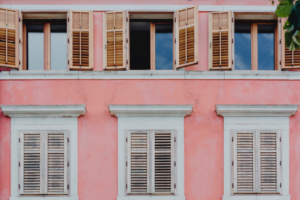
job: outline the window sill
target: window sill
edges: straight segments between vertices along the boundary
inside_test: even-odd
[[[77,200],[79,199],[78,196],[66,197],[61,197],[63,196],[57,197],[52,197],[54,196],[49,197],[45,196],[41,197],[42,196],[35,197],[31,197],[33,196],[29,197],[20,196],[18,197],[10,197],[10,200],[46,200],[44,199],[51,200]]]
[[[229,195],[227,196],[223,196],[223,200],[290,200],[290,195]]]
[[[185,200],[185,196],[153,196],[155,195],[149,196],[143,196],[138,195],[134,196],[119,196],[118,195],[117,200]]]

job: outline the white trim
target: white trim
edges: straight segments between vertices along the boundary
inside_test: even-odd
[[[264,116],[277,117],[281,116],[290,117],[291,115],[295,115],[297,111],[299,106],[297,105],[216,105],[216,109],[217,115],[219,115],[225,117],[231,116],[238,117],[245,117],[256,116],[260,117]]]
[[[119,117],[134,117],[138,116],[151,117],[159,117],[157,116],[164,117],[184,117],[191,114],[192,112],[192,105],[109,105],[109,111],[111,115]]]
[[[17,9],[23,11],[28,11],[28,10],[32,11],[63,10],[65,11],[70,10],[78,10],[99,11],[119,11],[123,10],[132,11],[173,11],[192,6],[190,5],[132,5],[128,4],[118,5],[119,4],[111,5],[43,5],[37,4],[39,5],[0,5],[3,7],[13,9]],[[228,11],[251,12],[275,12],[277,6],[261,6],[257,5],[253,6],[249,5],[199,5],[199,11]]]
[[[0,106],[4,115],[13,118],[28,118],[37,117],[46,118],[71,117],[78,117],[82,115],[85,115],[86,111],[85,105],[2,105]]]
[[[176,71],[170,70],[162,71],[164,70],[150,71],[131,71],[93,71],[89,72],[77,71],[9,71],[2,71],[0,74],[0,80],[41,80],[64,79],[82,79],[80,80],[89,79],[196,79],[202,80],[204,79],[229,80],[233,79],[240,80],[300,80],[300,71],[239,71]]]
[[[78,128],[77,130],[78,125],[77,118],[12,118],[11,121],[11,195],[10,200],[66,200],[78,200],[78,163]],[[19,150],[19,136],[18,132],[22,130],[28,130],[32,131],[39,130],[66,130],[70,131],[69,137],[70,139],[69,146],[70,144],[70,167],[69,171],[70,175],[70,196],[60,197],[34,196],[19,196],[18,189],[18,174]]]

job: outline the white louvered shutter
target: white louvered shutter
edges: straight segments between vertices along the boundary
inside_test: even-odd
[[[280,193],[281,191],[280,187],[281,181],[281,155],[280,151],[281,147],[281,133],[278,131],[261,131],[258,135],[258,146],[257,144],[258,150],[258,186],[259,184],[258,191],[260,193]]]
[[[150,193],[150,187],[149,180],[150,182],[149,171],[149,158],[150,160],[149,151],[149,131],[129,131],[127,134],[127,180],[126,184],[127,190],[127,194],[137,194]]]
[[[175,133],[172,131],[152,131],[153,137],[152,143],[154,152],[152,152],[153,162],[152,170],[154,175],[151,182],[152,184],[152,193],[174,193],[175,175],[175,167],[174,169],[175,161],[175,154],[174,141]]]
[[[255,168],[255,151],[256,131],[232,131],[233,143],[233,161],[232,165],[233,169],[233,179],[232,181],[234,189],[233,190],[234,193],[256,193]]]
[[[27,132],[20,132],[20,141],[19,139],[20,145],[20,178],[19,182],[20,186],[20,194],[42,194],[42,157],[43,151],[42,146],[43,140],[43,136],[42,132],[35,131]]]

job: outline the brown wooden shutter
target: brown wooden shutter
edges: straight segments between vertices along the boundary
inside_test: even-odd
[[[18,40],[19,42],[18,36],[19,38],[18,27],[19,23],[18,16],[18,11],[4,8],[0,8],[0,66],[3,67],[14,68],[18,68],[19,66],[18,50],[19,44]]]
[[[154,152],[152,153],[153,157],[153,163],[152,169],[154,176],[152,179],[152,193],[174,193],[175,175],[175,152],[174,143],[175,133],[171,131],[154,131],[153,133],[154,138],[153,142]]]
[[[198,6],[195,6],[191,7],[179,10],[176,11],[176,16],[175,20],[176,32],[176,67],[177,69],[198,63],[198,36],[199,38],[198,31]]]
[[[233,18],[231,12],[210,12],[209,15],[209,70],[228,70],[232,69],[232,28]]]
[[[126,188],[128,194],[143,193],[150,193],[149,163],[150,156],[149,155],[149,131],[129,131],[127,137],[127,158],[126,162],[127,168],[127,177]]]
[[[49,131],[45,133],[45,194],[67,194],[67,132],[61,131]]]
[[[93,11],[70,11],[70,58],[69,63],[70,69],[81,70],[93,69]]]
[[[232,159],[233,177],[232,181],[233,193],[255,193],[256,191],[255,170],[256,172],[255,159],[255,151],[256,131],[233,131],[232,134],[233,154]]]
[[[43,190],[42,185],[43,185],[42,176],[42,163],[43,147],[42,149],[43,137],[42,132],[33,131],[31,132],[20,132],[20,166],[19,164],[20,171],[20,178],[19,182],[20,186],[20,194],[42,194]]]
[[[281,28],[282,26],[281,33],[281,44],[282,42],[281,49],[281,55],[282,62],[281,60],[282,68],[283,69],[300,69],[300,50],[298,49],[294,51],[290,51],[286,46],[285,41],[285,32],[286,32],[283,28],[284,25],[287,20],[287,18],[281,18]]]
[[[121,11],[117,12],[106,12],[104,13],[103,24],[103,39],[104,51],[103,61],[104,69],[109,70],[113,70],[126,69],[126,31],[125,33],[126,27],[126,12],[124,11]]]
[[[280,139],[282,134],[278,131],[272,131],[260,131],[258,138],[258,161],[258,193],[280,193],[281,191],[280,186],[281,182],[281,165],[280,167],[281,158],[280,154],[281,144]]]

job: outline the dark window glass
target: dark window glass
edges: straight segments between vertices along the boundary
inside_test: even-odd
[[[274,55],[275,48],[274,44],[275,36],[275,25],[265,25],[261,24],[263,25],[258,25],[258,70],[274,70],[275,68],[275,53]]]
[[[235,70],[251,70],[251,24],[236,24],[235,27],[235,36],[234,34],[235,40],[235,62],[234,66]]]
[[[130,69],[133,70],[150,70],[150,22],[130,22]]]
[[[31,24],[27,25],[27,62],[28,70],[44,70],[44,35],[43,31],[44,29],[44,25],[42,24]]]
[[[173,68],[173,25],[171,24],[156,24],[155,27],[155,32],[156,30],[155,37],[155,66],[156,70],[172,70]]]
[[[51,40],[50,38],[51,44],[51,70],[67,70],[67,40],[66,25],[55,24],[51,24]]]

